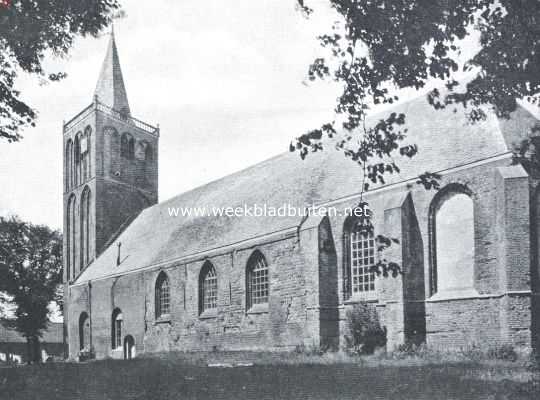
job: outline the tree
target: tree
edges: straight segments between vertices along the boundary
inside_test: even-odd
[[[15,318],[9,321],[14,328],[26,338],[28,346],[28,361],[40,361],[39,348],[39,339],[48,324],[49,304],[53,301],[58,299],[58,288],[62,281],[62,238],[60,233],[45,226],[26,223],[15,217],[5,218],[0,216],[0,291],[6,294],[10,303],[15,306]]]
[[[118,0],[55,0],[41,1],[19,0],[5,0],[0,2],[0,138],[11,142],[21,139],[21,130],[28,126],[34,126],[37,115],[36,111],[21,98],[21,93],[14,88],[16,79],[20,71],[38,76],[42,82],[58,81],[67,75],[61,72],[47,73],[41,63],[48,52],[58,56],[66,56],[71,47],[76,36],[96,35],[111,23],[113,13],[119,9]]]
[[[536,0],[327,0],[340,17],[329,32],[319,36],[320,45],[327,50],[328,55],[314,60],[308,71],[309,80],[331,79],[342,85],[343,89],[335,107],[335,119],[298,137],[290,146],[290,151],[298,151],[303,159],[310,153],[323,150],[323,137],[327,136],[335,139],[336,147],[362,168],[364,180],[363,191],[369,190],[370,184],[385,182],[385,175],[399,172],[399,164],[393,156],[412,157],[419,151],[415,145],[404,145],[406,115],[391,113],[374,124],[366,125],[366,117],[375,106],[399,102],[399,91],[405,89],[427,90],[434,81],[439,83],[439,87],[428,91],[427,98],[435,110],[463,104],[472,123],[486,118],[486,109],[492,109],[499,117],[508,118],[521,99],[539,107],[540,98],[540,3]],[[429,189],[438,187],[436,174],[427,172],[418,177],[418,183]],[[296,0],[300,10],[308,17],[314,11],[307,0]],[[472,54],[466,50],[478,36],[477,51]],[[366,230],[373,230],[367,219]]]

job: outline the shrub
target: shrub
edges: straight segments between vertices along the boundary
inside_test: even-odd
[[[500,360],[512,361],[513,362],[518,359],[518,355],[513,346],[509,344],[505,344],[488,350],[488,358]]]
[[[381,327],[376,310],[367,303],[358,303],[346,312],[349,333],[345,335],[346,351],[352,354],[372,354],[377,347],[385,346],[387,341],[385,328]]]
[[[306,345],[304,343],[297,345],[295,348],[295,353],[305,355],[311,356],[314,355],[322,355],[328,351],[328,350],[327,346],[322,346],[314,344]]]

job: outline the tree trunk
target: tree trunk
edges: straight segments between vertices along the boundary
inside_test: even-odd
[[[34,358],[33,361],[38,364],[42,362],[41,358],[40,345],[39,338],[36,336],[35,336],[31,339],[33,339],[33,354]]]
[[[31,363],[33,359],[33,355],[32,353],[33,347],[31,343],[31,338],[29,337],[26,338],[27,348],[27,356],[26,360],[27,364],[31,364]]]

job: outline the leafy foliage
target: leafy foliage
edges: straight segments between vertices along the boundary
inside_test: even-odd
[[[366,303],[355,303],[351,309],[347,310],[346,314],[349,334],[345,335],[346,350],[353,354],[372,354],[377,347],[381,347],[386,345],[386,330],[381,326],[375,308]]]
[[[21,94],[14,86],[17,76],[21,71],[39,76],[42,82],[58,81],[66,76],[63,72],[47,73],[44,69],[42,63],[47,52],[59,56],[66,56],[76,36],[96,35],[111,23],[112,13],[120,9],[117,0],[58,0],[40,1],[14,0],[0,6],[0,137],[12,142],[21,139],[20,129],[30,125],[34,126],[37,115],[35,110],[22,99]]]
[[[368,191],[371,184],[384,184],[386,175],[400,173],[398,157],[414,157],[419,150],[415,145],[403,145],[406,137],[405,115],[394,113],[367,125],[366,118],[373,107],[392,104],[400,100],[398,93],[405,89],[421,90],[437,80],[444,89],[434,89],[428,92],[427,99],[436,110],[460,104],[465,107],[469,120],[473,123],[486,117],[486,109],[491,108],[500,117],[507,117],[516,109],[518,98],[539,106],[540,99],[540,1],[530,0],[327,0],[340,17],[330,31],[319,35],[320,45],[327,50],[327,55],[314,60],[308,71],[309,80],[330,79],[340,84],[343,89],[335,107],[335,119],[298,137],[290,146],[290,151],[298,151],[303,159],[310,153],[323,150],[324,137],[335,138],[336,148],[361,167],[364,181],[362,192]],[[427,172],[418,177],[416,183],[428,189],[439,189],[439,175]],[[308,0],[297,0],[297,6],[307,18],[315,11]],[[479,36],[478,51],[472,55],[469,48]]]
[[[8,218],[0,217],[0,291],[6,293],[15,308],[15,319],[11,321],[13,325],[29,342],[36,343],[48,323],[49,305],[53,300],[58,300],[59,293],[58,288],[62,280],[62,239],[60,233],[42,225],[35,225],[24,222],[15,217]]]

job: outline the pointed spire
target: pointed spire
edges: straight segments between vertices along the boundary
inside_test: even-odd
[[[100,102],[119,111],[125,112],[130,115],[130,110],[119,60],[118,52],[115,40],[114,31],[114,24],[111,29],[111,35],[107,51],[96,87],[95,94]]]

